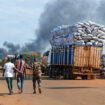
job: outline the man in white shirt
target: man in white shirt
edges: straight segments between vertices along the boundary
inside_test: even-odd
[[[7,63],[4,64],[3,76],[5,76],[8,87],[10,93],[9,94],[9,95],[13,94],[12,87],[12,80],[14,73],[15,66],[12,62],[11,64],[11,60],[12,59],[8,58]]]

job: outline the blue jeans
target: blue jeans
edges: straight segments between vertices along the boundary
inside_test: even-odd
[[[24,79],[24,75],[17,75],[17,84],[19,91],[21,88],[21,92],[23,92]]]

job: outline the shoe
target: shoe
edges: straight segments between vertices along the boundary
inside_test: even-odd
[[[12,93],[7,94],[10,95],[12,95]]]
[[[42,92],[40,87],[39,90],[40,95]]]
[[[33,94],[36,94],[36,90],[35,88]]]
[[[23,92],[19,93],[22,94],[23,94]]]
[[[18,93],[21,94],[21,91],[20,88]]]
[[[13,91],[12,91],[7,95],[12,95],[13,93]]]
[[[21,95],[23,92],[23,90],[21,90]]]
[[[13,91],[11,91],[11,94],[13,94]]]

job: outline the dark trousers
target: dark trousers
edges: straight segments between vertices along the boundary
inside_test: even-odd
[[[36,81],[38,85],[38,88],[41,88],[41,77],[34,77],[33,75],[33,88],[35,91],[36,87]]]
[[[17,78],[17,84],[19,90],[20,88],[22,93],[23,91],[24,79],[24,75],[18,75]]]
[[[12,77],[6,77],[6,81],[8,86],[9,92],[12,93]]]

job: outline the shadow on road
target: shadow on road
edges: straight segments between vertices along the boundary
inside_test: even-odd
[[[80,89],[93,88],[97,88],[95,87],[47,87],[47,89]]]
[[[9,93],[0,93],[0,96],[5,96],[9,95]],[[11,95],[17,95],[19,93],[14,93]]]
[[[4,96],[8,95],[8,93],[0,93],[0,96]]]

